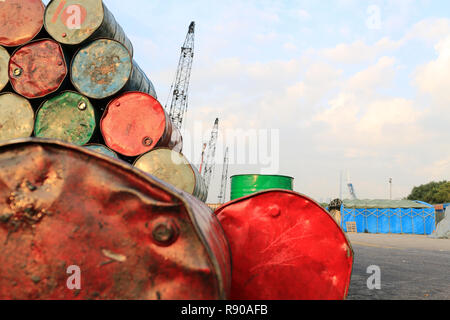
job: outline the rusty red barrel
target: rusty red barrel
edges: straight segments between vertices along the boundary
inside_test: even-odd
[[[41,138],[47,138],[59,140],[72,143],[79,145],[83,145],[89,142],[93,136],[97,125],[95,110],[89,99],[76,92],[70,91],[65,91],[57,95],[46,101],[41,105],[36,114],[35,131],[35,136]]]
[[[86,41],[102,37],[111,38],[120,42],[125,45],[132,55],[133,53],[133,47],[131,42],[126,36],[122,28],[116,21],[112,14],[101,0],[53,0],[48,5],[45,11],[45,27],[47,31],[53,38],[61,43],[69,45],[78,45]]]
[[[207,206],[190,195],[182,192],[123,163],[84,148],[46,140],[26,140],[0,146],[0,197],[6,201],[0,201],[0,299],[194,299],[228,299],[230,279],[230,260],[228,243],[217,219]],[[81,287],[77,291],[77,276]]]
[[[34,123],[34,112],[30,103],[28,100],[14,93],[6,92],[0,94],[0,141],[30,137],[33,131]]]
[[[156,147],[168,147],[173,150],[181,152],[182,146],[182,141],[181,136],[177,130],[173,125],[169,117],[160,103],[154,98],[148,94],[137,92],[127,92],[114,99],[108,104],[106,109],[100,122],[100,128],[105,142],[108,147],[122,155],[130,157],[135,157],[150,151]]]
[[[8,47],[14,47],[22,45],[33,39],[41,30],[43,26],[45,8],[42,0],[2,0],[0,3],[0,45]]]
[[[204,180],[195,166],[191,164],[182,153],[166,148],[157,148],[139,157],[135,162],[133,166],[174,186],[179,189],[189,193],[204,202],[207,200],[208,192]]]
[[[217,209],[216,213],[230,242],[233,265],[231,299],[244,300],[336,300],[345,299],[348,293],[353,263],[353,250],[345,234],[328,212],[310,198],[294,192],[285,190],[270,190],[232,201]]]
[[[48,39],[42,39],[30,43],[16,50],[11,57],[9,64],[9,77],[13,87],[16,92],[29,99],[41,98],[58,90],[66,77],[68,71],[64,54],[62,48],[56,41]]]
[[[121,91],[138,91],[147,93],[157,98],[153,85],[142,70],[137,65],[133,60],[131,55],[126,47],[117,41],[109,39],[98,39],[88,44],[79,50],[75,55],[72,61],[71,68],[71,80],[76,89],[83,94],[90,98],[98,99],[102,99],[110,97]]]
[[[8,71],[8,67],[10,56],[7,50],[1,46],[0,47],[0,91],[3,90],[8,83],[9,81]]]

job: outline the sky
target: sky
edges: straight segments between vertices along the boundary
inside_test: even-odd
[[[271,173],[295,177],[295,190],[319,201],[328,201],[342,194],[345,199],[350,196],[345,185],[348,178],[353,184],[360,199],[389,199],[389,178],[393,179],[393,198],[405,198],[413,187],[434,180],[450,180],[450,11],[450,1],[414,0],[380,0],[266,1],[262,0],[230,1],[106,0],[105,2],[134,44],[135,59],[153,81],[161,104],[166,104],[179,59],[180,49],[191,21],[196,21],[195,50],[185,131],[185,154],[194,163],[199,164],[202,143],[206,141],[216,117],[221,120],[216,164],[208,202],[216,203],[222,174],[223,152],[226,145],[231,148],[230,175],[250,173]],[[241,157],[248,149],[256,150],[246,159]]]

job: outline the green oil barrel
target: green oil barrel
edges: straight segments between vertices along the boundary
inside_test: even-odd
[[[294,178],[286,176],[272,175],[261,175],[251,174],[249,175],[237,175],[231,177],[231,200],[237,199],[243,197],[262,191],[267,190],[274,189],[293,190],[293,184]]]
[[[84,145],[90,141],[95,131],[96,125],[96,116],[94,108],[88,99],[82,95],[78,93],[70,91],[66,91],[44,102],[37,112],[35,126],[35,136],[41,138],[49,138],[71,143],[78,145]]]

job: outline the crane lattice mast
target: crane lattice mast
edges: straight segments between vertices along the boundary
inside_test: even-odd
[[[220,192],[218,197],[219,199],[219,203],[224,203],[226,199],[226,191],[228,179],[229,156],[228,154],[229,150],[228,146],[225,151],[224,162],[223,164],[222,175],[221,187]]]
[[[348,173],[347,178],[347,184],[351,198],[354,200],[357,200],[357,198],[356,194],[355,189],[350,179],[350,177]]]
[[[211,180],[215,163],[215,159],[216,147],[218,136],[218,129],[219,121],[218,117],[215,121],[213,129],[211,134],[211,138],[208,144],[208,148],[207,149],[205,162],[202,170],[202,174],[207,190],[209,190]]]
[[[194,53],[194,44],[195,22],[191,22],[185,41],[181,49],[181,54],[175,80],[171,88],[172,98],[169,111],[170,117],[174,125],[180,130],[182,129],[183,122],[188,106],[188,92],[191,72],[192,68]]]

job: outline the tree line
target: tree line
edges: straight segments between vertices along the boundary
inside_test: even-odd
[[[442,181],[440,182],[431,182],[427,184],[415,187],[413,189],[411,193],[407,198],[409,200],[417,200],[432,204],[450,203],[450,181]]]

